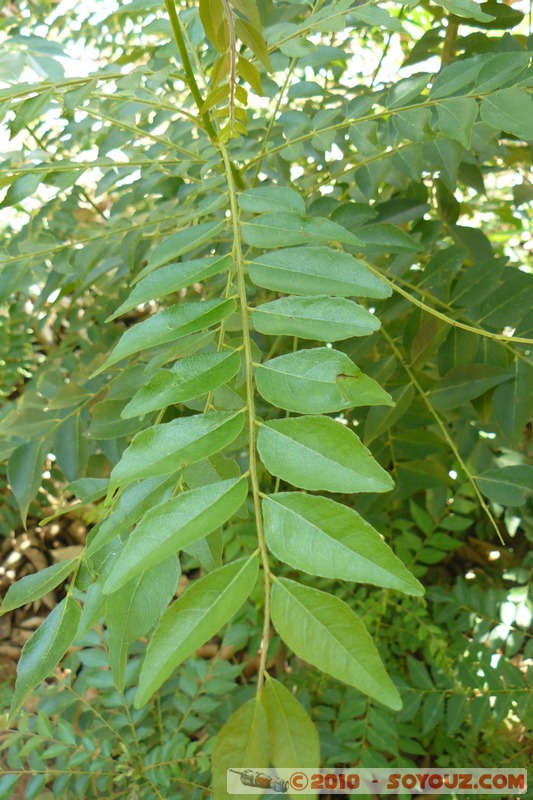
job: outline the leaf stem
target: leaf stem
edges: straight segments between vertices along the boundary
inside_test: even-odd
[[[399,286],[382,272],[376,269],[365,261],[365,264],[370,271],[385,282],[396,292],[427,313],[454,327],[460,328],[477,335],[497,341],[509,343],[533,344],[533,339],[524,337],[518,337],[495,333],[459,321],[429,306]]]
[[[174,0],[165,0],[165,5],[168,13],[173,34],[179,53],[184,71],[187,84],[190,90],[203,122],[206,131],[212,140],[216,139],[216,132],[207,112],[202,113],[201,109],[204,103],[192,67],[176,9]]]
[[[450,435],[445,425],[433,406],[416,377],[412,369],[397,347],[393,340],[382,326],[381,332],[406,372],[410,380],[433,417],[456,459],[472,486],[482,508],[495,531],[501,543],[505,546],[505,542],[495,519],[481,493],[473,476],[466,465]]]
[[[247,409],[249,424],[249,466],[258,542],[264,574],[265,589],[263,634],[257,686],[257,694],[259,694],[263,686],[270,632],[270,582],[271,576],[265,539],[262,516],[259,483],[257,471],[257,458],[256,445],[257,423],[255,408],[252,343],[250,333],[247,299],[237,197],[231,161],[226,146],[220,142],[219,147],[225,166],[234,238],[233,252],[237,275],[237,280],[242,323],[242,327],[245,361]]]
[[[207,111],[202,112],[204,102],[197,83],[188,53],[180,22],[175,5],[175,0],[165,0],[165,4],[169,17],[174,37],[180,56],[185,74],[186,81],[197,107],[206,132],[214,144],[217,144],[217,132],[214,127]],[[230,160],[230,166],[233,181],[240,189],[244,188],[244,184],[242,176],[236,166]]]

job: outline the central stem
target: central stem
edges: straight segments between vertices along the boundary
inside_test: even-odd
[[[263,687],[270,631],[270,571],[264,534],[257,466],[256,438],[257,432],[257,421],[255,411],[252,344],[248,317],[246,288],[240,231],[239,212],[231,161],[226,146],[220,143],[219,147],[224,161],[229,198],[233,232],[233,253],[237,274],[238,294],[241,313],[245,366],[247,410],[249,425],[249,467],[258,541],[264,573],[265,592],[264,618],[261,654],[258,676],[257,693]]]

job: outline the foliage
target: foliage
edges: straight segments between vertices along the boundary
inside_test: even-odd
[[[135,1],[111,7],[24,5],[21,18],[3,13],[0,109],[11,138],[2,163],[3,246],[0,255],[0,353],[7,369],[0,396],[0,450],[7,467],[0,488],[11,493],[1,531],[46,524],[76,510],[90,529],[82,554],[22,579],[9,589],[1,611],[19,608],[67,582],[62,599],[23,648],[12,705],[0,797],[9,797],[21,773],[32,773],[25,797],[162,797],[200,798],[212,784],[216,800],[226,796],[226,767],[396,764],[475,765],[523,765],[531,610],[527,590],[533,478],[530,417],[533,280],[526,262],[532,193],[526,174],[533,137],[530,47],[522,12],[496,0],[406,4],[201,0],[200,7]],[[36,691],[42,697],[37,714],[20,711]],[[64,689],[38,687],[55,671]],[[81,77],[79,52],[95,62]]]

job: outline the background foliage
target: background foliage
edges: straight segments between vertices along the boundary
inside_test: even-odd
[[[319,732],[322,765],[526,766],[529,687],[531,490],[532,282],[529,265],[532,188],[529,176],[533,131],[530,15],[518,4],[457,0],[438,3],[214,2],[179,7],[147,0],[125,4],[28,2],[0,10],[0,113],[4,121],[0,269],[0,435],[4,587],[14,586],[5,602],[5,665],[26,639],[13,706],[27,706],[5,726],[0,797],[201,797],[211,792],[211,754],[220,765],[272,761],[317,751],[308,713]],[[335,496],[371,524],[424,587],[426,595],[371,538],[368,551],[397,578],[392,583],[325,546],[312,552],[267,521],[279,502],[264,514],[273,575],[326,593],[357,613],[371,635],[390,678],[379,678],[392,706],[398,690],[404,706],[391,709],[355,681],[335,650],[318,654],[318,640],[297,644],[310,604],[285,637],[278,599],[268,652],[263,648],[265,592],[256,570],[258,492],[282,498],[294,486]],[[203,613],[193,642],[163,668],[157,648],[134,706],[148,635],[167,605],[189,585],[184,602],[202,604],[202,585],[230,595],[222,614]],[[158,563],[145,561],[157,542],[145,536],[172,529],[157,516],[157,503],[172,503],[185,486],[212,509],[214,492],[228,491],[206,537],[169,545]],[[376,461],[363,461],[379,484],[355,485],[338,466],[274,444],[276,430],[289,430],[302,445],[297,420],[312,420],[311,439],[326,442],[331,463],[353,429]],[[214,421],[216,445],[173,460],[177,442],[146,450],[128,463],[132,437],[148,427],[201,418]],[[318,402],[306,383],[307,363],[293,386],[258,364],[318,346],[325,365],[336,351],[344,355]],[[250,421],[260,429],[257,466],[246,450]],[[319,264],[332,257],[331,273],[312,277],[310,244]],[[251,314],[251,340],[242,329],[249,309],[274,301],[286,304]],[[136,550],[123,551],[128,531],[142,516]],[[340,251],[364,261],[369,271],[344,268]],[[352,389],[353,361],[371,381]],[[245,501],[238,475],[249,473],[253,491]],[[146,459],[155,455],[167,465],[150,473]],[[250,752],[239,738],[250,728],[255,731]],[[352,295],[364,306],[355,329]],[[258,380],[250,416],[251,369]],[[253,698],[268,671],[260,708]],[[348,466],[357,460],[352,439],[347,449]],[[172,622],[152,639],[164,643]],[[395,479],[390,490],[377,464]],[[319,308],[322,292],[335,297]]]

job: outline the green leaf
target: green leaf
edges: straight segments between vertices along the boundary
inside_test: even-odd
[[[367,254],[377,255],[395,253],[408,253],[421,252],[425,249],[411,236],[400,228],[389,223],[372,223],[358,230],[358,235],[361,241],[358,251]]]
[[[387,94],[385,104],[387,109],[393,109],[411,105],[413,100],[415,100],[427,86],[429,79],[428,73],[420,75],[416,75],[397,81],[391,88]]]
[[[255,557],[239,559],[216,570],[191,584],[186,591],[163,615],[152,637],[143,663],[134,705],[137,709],[145,704],[153,694],[170,676],[174,669],[220,630],[244,604],[255,584],[258,572],[258,563]]]
[[[464,147],[468,149],[471,147],[471,139],[472,129],[478,114],[478,105],[475,99],[464,97],[457,97],[445,100],[437,105],[437,113],[440,131],[450,137],[457,140]]]
[[[252,323],[258,332],[271,335],[288,335],[313,340],[332,342],[358,336],[370,335],[381,326],[377,318],[361,306],[350,300],[342,298],[318,297],[287,297],[260,305],[252,311]]]
[[[390,296],[392,292],[388,285],[372,274],[363,263],[352,256],[326,247],[294,247],[268,253],[253,260],[249,267],[250,278],[256,285],[275,291],[300,295],[326,295],[346,297],[357,296],[376,298],[385,298]]]
[[[482,93],[497,90],[506,82],[524,71],[528,63],[528,54],[525,52],[503,52],[501,53],[492,53],[490,57],[478,74],[475,87],[477,92]],[[499,3],[493,8],[504,10],[512,14],[515,10]]]
[[[22,521],[25,528],[29,505],[36,495],[41,485],[44,456],[43,443],[37,439],[17,447],[9,457],[7,472],[8,480],[12,491],[17,501]]]
[[[428,397],[434,407],[441,410],[445,410],[458,407],[468,401],[480,396],[490,389],[505,381],[509,380],[512,376],[509,370],[486,364],[470,364],[454,368],[444,376],[437,388],[430,392]]]
[[[123,410],[121,416],[125,418],[140,416],[169,405],[181,403],[200,397],[226,383],[238,373],[241,361],[239,353],[231,352],[200,354],[181,359],[169,370],[160,370],[146,384],[142,386]]]
[[[324,672],[396,710],[400,709],[402,705],[399,693],[386,673],[376,648],[362,621],[348,606],[337,597],[280,577],[274,584],[272,590],[272,620],[280,636],[299,658],[306,660]]]
[[[39,172],[26,174],[19,177],[11,184],[4,198],[0,203],[0,208],[10,207],[16,205],[28,197],[34,194],[43,179],[43,174]]]
[[[44,107],[55,94],[55,89],[53,87],[35,95],[35,96],[24,101],[18,105],[14,119],[10,123],[11,140],[26,127],[30,123],[41,115],[40,113]]]
[[[232,256],[226,255],[225,256],[201,259],[172,263],[158,269],[138,282],[128,297],[107,320],[109,322],[137,306],[173,293],[194,283],[201,282],[215,275],[229,271],[233,262]]]
[[[407,659],[407,664],[410,678],[414,685],[415,686],[420,689],[426,691],[426,690],[433,691],[435,687],[430,675],[425,665],[421,662],[409,656]]]
[[[391,477],[373,458],[369,450],[363,446],[356,434],[341,423],[327,417],[307,416],[299,418],[272,420],[261,425],[257,441],[259,454],[265,466],[269,472],[299,488],[347,493],[358,492],[386,492],[394,487]]]
[[[514,374],[514,380],[499,385],[494,392],[493,401],[494,414],[504,434],[513,446],[518,446],[525,433],[525,428],[532,414],[531,401],[533,394],[533,366],[522,359],[517,359],[512,367]]]
[[[478,56],[477,57],[456,61],[446,66],[436,75],[430,94],[430,98],[434,99],[452,96],[461,90],[465,93],[465,88],[473,84],[484,63],[482,57]]]
[[[260,248],[271,248],[305,244],[321,243],[330,241],[355,246],[361,244],[360,240],[340,225],[324,218],[307,216],[303,214],[288,212],[262,215],[243,225],[243,238],[247,244]]]
[[[294,212],[305,214],[305,202],[302,196],[297,192],[287,187],[273,186],[260,186],[253,189],[249,189],[240,193],[238,197],[238,201],[240,208],[244,211],[252,213],[265,213],[282,211],[285,212]]]
[[[245,500],[248,492],[248,484],[244,478],[235,478],[219,482],[208,484],[182,493],[150,509],[137,525],[120,554],[104,586],[104,593],[116,592],[125,583],[134,577],[204,537],[223,524],[238,510]]]
[[[226,219],[217,221],[201,223],[178,232],[161,242],[154,250],[148,260],[148,264],[141,272],[136,280],[140,280],[155,269],[199,247],[215,237],[224,230],[227,225]]]
[[[106,620],[108,631],[108,643],[110,663],[116,688],[120,692],[124,691],[127,659],[129,647],[138,639],[145,635],[156,623],[175,594],[180,576],[180,566],[177,557],[171,557],[162,564],[158,564],[132,580],[116,592],[108,596],[106,607]]]
[[[451,13],[460,17],[464,17],[483,22],[487,22],[495,18],[494,17],[483,12],[480,8],[478,3],[473,0],[436,0],[437,4],[441,6]]]
[[[25,576],[9,587],[0,609],[0,615],[31,602],[42,597],[63,582],[74,569],[77,563],[77,559],[70,559],[52,565],[33,574]]]
[[[125,332],[103,365],[94,372],[93,377],[101,373],[116,363],[131,355],[152,347],[179,339],[189,334],[197,332],[216,324],[235,311],[236,305],[234,300],[214,299],[173,305],[168,307],[130,328]]]
[[[177,482],[177,478],[171,475],[170,477],[160,476],[127,486],[120,495],[113,511],[98,525],[97,529],[92,529],[85,552],[85,557],[90,558],[116,536],[136,523],[149,509],[169,498],[173,491]]]
[[[144,478],[167,474],[181,469],[184,465],[194,463],[210,456],[222,449],[236,438],[242,429],[245,419],[241,412],[213,412],[176,419],[170,422],[150,427],[136,434],[120,460],[111,473],[110,492],[122,485]]]
[[[522,464],[506,466],[501,468],[488,470],[480,474],[476,479],[479,489],[493,501],[505,506],[516,506],[524,504],[528,495],[533,491],[533,465]]]
[[[227,789],[227,781],[228,769],[249,769],[251,764],[264,769],[270,762],[269,734],[264,706],[257,697],[247,701],[229,718],[220,731],[217,736],[212,758],[213,785],[214,795],[218,800],[247,800],[249,794],[228,794]],[[235,775],[236,787],[242,786],[239,775]]]
[[[265,711],[270,745],[270,762],[276,768],[281,769],[306,764],[308,768],[318,768],[320,764],[320,747],[318,733],[309,715],[293,694],[280,682],[268,676],[267,680],[261,692],[261,702]],[[310,800],[317,797],[315,792],[304,796]]]
[[[109,440],[129,436],[137,432],[142,425],[139,420],[131,419],[127,420],[121,419],[121,413],[124,407],[124,399],[106,399],[92,406],[92,418],[85,436],[95,440]]]
[[[439,692],[426,695],[423,702],[422,711],[423,728],[421,733],[425,734],[434,729],[440,722],[444,714],[444,694]]]
[[[397,590],[420,597],[424,592],[423,587],[411,574],[371,525],[364,521],[357,512],[330,499],[295,492],[273,494],[263,500],[266,539],[268,547],[276,557],[293,567],[318,576],[372,584]]]
[[[470,700],[469,706],[471,718],[471,727],[474,735],[479,733],[485,726],[491,714],[491,709],[490,694],[483,694],[475,697]]]
[[[77,413],[73,416],[68,416],[62,424],[57,428],[54,439],[53,450],[61,469],[69,481],[74,481],[83,477],[86,471],[89,456],[87,439],[85,433],[81,414]]]
[[[467,713],[467,705],[466,696],[463,694],[452,694],[447,701],[446,716],[446,722],[447,728],[446,732],[448,736],[452,736],[459,732],[463,727]]]
[[[72,643],[77,633],[81,612],[80,605],[68,594],[51,612],[33,635],[23,647],[17,670],[17,679],[10,711],[10,720],[14,719],[31,692],[50,674]]]
[[[481,118],[489,125],[497,130],[506,132],[526,141],[533,140],[533,101],[526,91],[514,87],[497,91],[482,99],[481,104]]]
[[[411,406],[415,395],[414,389],[411,384],[406,384],[405,386],[397,387],[392,391],[392,398],[394,405],[390,408],[372,408],[368,413],[365,425],[363,438],[365,445],[369,444],[385,432],[391,429],[394,424],[406,413]]]
[[[269,361],[257,368],[255,378],[258,392],[269,402],[276,407],[303,414],[328,413],[357,406],[388,404],[392,402],[390,395],[382,389],[376,381],[362,373],[346,354],[329,348],[313,348],[283,355]]]

